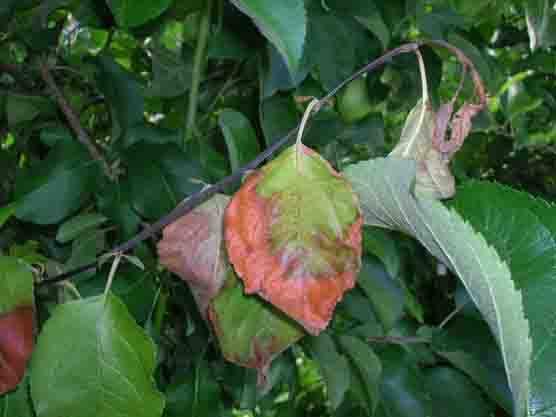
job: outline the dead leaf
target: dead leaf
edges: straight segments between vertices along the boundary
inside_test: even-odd
[[[223,224],[224,212],[230,198],[220,193],[168,226],[163,230],[163,238],[158,244],[159,262],[188,283],[203,317],[207,317],[207,308],[210,302],[218,293],[225,280],[228,267],[223,240]]]

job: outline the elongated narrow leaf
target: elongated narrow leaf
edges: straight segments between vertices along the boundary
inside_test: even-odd
[[[108,219],[104,216],[97,213],[90,213],[77,216],[62,224],[59,229],[56,236],[56,240],[61,243],[66,243],[76,238],[81,234],[102,224]]]
[[[249,296],[244,294],[242,285],[231,269],[228,274],[228,278],[224,286],[209,308],[209,316],[212,323],[224,357],[228,360],[242,366],[257,369],[259,378],[259,385],[263,385],[266,381],[269,365],[276,356],[298,340],[304,335],[303,329],[282,313],[256,296]]]
[[[38,417],[112,417],[116,415],[124,417],[160,417],[165,403],[161,393],[156,390],[152,376],[156,364],[154,344],[134,321],[124,305],[116,296],[110,294],[106,297],[100,296],[59,305],[44,326],[38,340],[33,360],[31,376],[31,393],[36,412]]]
[[[231,109],[224,109],[219,115],[218,121],[224,136],[228,150],[232,171],[235,171],[255,158],[259,153],[259,146],[255,132],[249,120],[243,114]]]
[[[243,12],[253,19],[262,33],[269,39],[283,56],[287,63],[291,74],[296,74],[301,59],[303,54],[303,48],[305,40],[307,19],[303,0],[284,0],[272,2],[264,0],[232,0],[232,2]]]
[[[168,226],[164,230],[164,237],[158,244],[158,252],[161,263],[188,283],[202,315],[206,317],[208,304],[218,293],[226,279],[229,264],[226,257],[223,239],[223,227],[224,211],[230,199],[224,195],[219,194]]]
[[[492,247],[488,246],[483,237],[475,232],[456,212],[445,208],[439,201],[415,198],[412,191],[416,170],[415,162],[391,158],[366,161],[347,168],[346,175],[353,185],[361,200],[364,218],[367,224],[398,230],[414,236],[436,257],[456,273],[462,281],[496,337],[503,355],[507,375],[514,399],[516,416],[523,416],[527,409],[532,346],[529,331],[529,325],[524,315],[522,297],[512,281],[509,270]]]
[[[257,293],[303,325],[310,333],[317,334],[326,327],[332,316],[335,307],[345,291],[353,288],[360,265],[361,247],[361,219],[357,199],[348,182],[341,176],[317,153],[304,146],[298,154],[293,145],[265,167],[249,176],[226,210],[225,229],[228,255],[237,273],[244,282],[247,293]]]
[[[313,358],[316,362],[320,369],[327,387],[327,393],[331,408],[334,410],[343,402],[344,396],[350,385],[350,369],[348,365],[346,357],[337,351],[335,344],[330,335],[326,331],[317,337],[312,337],[308,339],[308,346]]]
[[[362,382],[366,396],[368,405],[367,407],[372,416],[378,405],[380,397],[379,392],[382,367],[380,360],[369,345],[356,337],[350,336],[339,336],[339,343],[346,356],[348,357]]]
[[[485,236],[488,242],[495,247],[502,259],[508,263],[515,284],[522,291],[525,313],[529,321],[533,346],[533,358],[531,376],[530,414],[535,415],[556,412],[556,400],[553,395],[556,390],[556,336],[552,330],[556,324],[556,288],[554,284],[556,277],[556,233],[548,227],[555,227],[556,209],[540,200],[497,184],[474,181],[460,188],[453,205],[460,215]],[[548,228],[544,223],[545,218]]]

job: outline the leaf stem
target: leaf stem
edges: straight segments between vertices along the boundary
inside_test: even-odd
[[[197,41],[194,58],[189,98],[184,138],[184,144],[192,138],[195,129],[198,104],[199,91],[206,58],[206,53],[210,29],[212,6],[213,0],[207,0],[206,4],[206,8],[200,19]]]
[[[112,285],[115,274],[117,270],[122,257],[122,253],[117,253],[115,256],[111,266],[104,292],[104,293],[105,300],[109,292]]]

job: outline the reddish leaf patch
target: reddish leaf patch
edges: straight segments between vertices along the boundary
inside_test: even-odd
[[[0,394],[13,390],[23,378],[28,360],[30,358],[34,345],[34,311],[32,307],[18,307],[10,312],[0,316]]]
[[[158,244],[158,252],[161,263],[188,283],[197,302],[199,309],[205,318],[209,303],[219,291],[225,280],[228,266],[223,243],[223,220],[225,208],[229,201],[229,197],[222,195],[215,195],[214,197],[183,217],[166,227],[163,232],[163,238]]]
[[[225,232],[228,255],[238,274],[244,282],[246,293],[257,293],[304,326],[311,334],[317,334],[327,326],[336,305],[346,291],[354,286],[360,264],[362,219],[359,213],[358,202],[349,185],[324,159],[308,148],[303,148],[307,159],[299,173],[287,174],[295,165],[295,153],[291,148],[260,171],[249,176],[226,210]],[[269,178],[270,186],[266,182],[261,192],[265,178]]]

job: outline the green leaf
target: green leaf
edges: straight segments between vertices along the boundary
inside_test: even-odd
[[[530,48],[533,51],[541,47],[549,47],[556,44],[556,12],[553,7],[553,2],[549,0],[525,0],[525,11],[527,28],[529,36]]]
[[[69,271],[87,264],[95,262],[97,256],[104,250],[106,245],[105,238],[105,231],[94,230],[86,234],[81,235],[74,240],[72,244],[72,252],[70,257],[64,267],[64,271]],[[94,276],[94,271],[87,271],[76,275],[76,279]]]
[[[383,263],[390,277],[395,279],[400,275],[401,265],[401,255],[395,237],[392,233],[386,230],[376,228],[366,227],[363,230],[363,247],[366,252],[375,256]]]
[[[291,96],[275,95],[261,102],[260,109],[260,114],[261,124],[265,138],[266,144],[270,145],[278,140],[287,134],[299,124],[299,116],[294,102]]]
[[[390,417],[419,417],[436,416],[434,405],[425,390],[424,377],[416,365],[412,360],[409,353],[402,348],[394,345],[390,345],[377,352],[382,364],[381,397],[381,404],[383,411],[383,415]]]
[[[133,209],[131,204],[130,185],[128,181],[116,183],[108,183],[96,193],[97,208],[117,226],[117,230],[121,235],[121,240],[128,238],[135,234],[141,220],[137,213]]]
[[[0,416],[5,417],[34,417],[34,415],[29,394],[29,385],[28,378],[25,378],[23,382],[19,384],[15,390],[6,394],[0,395]]]
[[[6,256],[0,256],[0,315],[7,313],[19,306],[29,306],[33,305],[33,275],[29,266],[17,258]]]
[[[46,128],[41,130],[40,135],[40,141],[49,147],[53,147],[60,143],[65,142],[69,142],[74,140],[70,131],[63,127],[58,126],[56,127]]]
[[[218,119],[219,125],[223,133],[228,150],[232,171],[234,172],[255,158],[259,154],[260,149],[255,132],[249,120],[241,113],[232,109],[223,109],[219,114]]]
[[[194,372],[190,372],[185,376],[168,386],[166,393],[167,403],[165,411],[165,417],[202,416],[220,416],[222,412],[221,388],[212,373],[207,360],[197,360],[195,364]]]
[[[0,227],[2,227],[9,219],[11,217],[15,214],[17,208],[17,204],[15,203],[12,203],[0,208]]]
[[[130,186],[131,201],[133,208],[146,218],[153,219],[158,218],[170,211],[186,196],[197,191],[202,188],[202,174],[201,169],[197,162],[185,156],[178,146],[172,144],[160,145],[138,144],[130,148],[125,155],[128,166],[128,179]]]
[[[153,301],[155,298],[156,290],[155,281],[156,277],[153,271],[142,271],[135,266],[123,265],[120,264],[117,277],[113,282],[110,290],[123,301],[131,314],[138,323],[145,323],[151,313]],[[107,276],[98,274],[94,279],[81,280],[76,283],[78,290],[83,297],[90,297],[103,294],[105,288]]]
[[[103,224],[107,219],[106,217],[98,213],[88,213],[79,215],[63,223],[58,230],[56,237],[56,240],[61,243],[66,243],[76,238],[82,234]]]
[[[333,340],[328,333],[324,332],[317,337],[313,337],[307,338],[307,345],[312,357],[318,365],[325,381],[327,389],[327,395],[332,410],[336,410],[344,399],[345,394],[350,385],[350,372],[347,360],[344,355],[340,354],[337,350]]]
[[[350,361],[362,383],[367,400],[365,405],[372,415],[375,411],[378,405],[380,398],[379,387],[380,389],[380,381],[382,370],[382,365],[380,360],[373,350],[368,344],[357,338],[352,336],[343,335],[338,338],[339,344]]]
[[[418,199],[412,193],[412,184],[415,179],[416,167],[414,161],[390,158],[366,161],[347,168],[346,175],[353,185],[361,200],[364,218],[367,224],[399,230],[417,238],[431,253],[458,275],[495,335],[501,349],[514,399],[516,416],[523,416],[527,409],[530,382],[529,377],[532,349],[528,323],[524,316],[521,293],[515,289],[508,269],[493,248],[489,247],[482,236],[476,233],[457,213],[446,208],[436,200]]]
[[[172,4],[173,0],[106,0],[114,16],[117,23],[124,28],[140,26],[150,20],[159,16]]]
[[[502,259],[509,265],[515,285],[522,291],[525,315],[529,321],[531,336],[533,343],[533,359],[531,373],[531,383],[530,411],[531,415],[545,413],[549,410],[556,411],[556,401],[554,397],[556,368],[553,364],[556,359],[556,337],[551,330],[555,324],[556,307],[553,302],[556,290],[552,285],[556,276],[556,234],[544,225],[541,218],[534,211],[545,208],[548,212],[542,218],[548,218],[553,225],[556,209],[531,196],[525,201],[526,195],[502,186],[492,183],[473,181],[460,188],[453,203],[454,207],[463,218],[484,235],[486,239],[497,251]]]
[[[21,123],[30,122],[40,115],[51,116],[55,114],[55,108],[53,103],[47,98],[40,96],[17,94],[11,93],[7,95],[5,103],[7,121],[9,126],[17,125]]]
[[[368,298],[385,331],[390,330],[403,315],[405,302],[405,298],[403,290],[380,262],[370,257],[363,257],[363,265],[357,280],[358,285],[364,292]]]
[[[513,404],[511,392],[509,388],[502,356],[486,322],[468,318],[457,317],[452,320],[442,329],[434,333],[432,347],[436,353],[449,362],[456,368],[468,375],[490,398],[496,402],[509,413],[512,413]]]
[[[306,12],[303,0],[285,0],[270,3],[263,0],[232,0],[232,3],[238,7],[241,11],[253,19],[259,29],[273,44],[283,56],[287,63],[291,74],[295,74],[299,66],[303,53],[306,31]]]
[[[460,372],[450,367],[437,367],[427,369],[423,372],[425,381],[425,389],[432,398],[434,405],[434,414],[440,416],[463,417],[473,416],[480,417],[488,417],[492,415],[493,407],[484,400],[482,392],[474,385],[470,379]]]
[[[60,221],[79,208],[83,202],[94,189],[94,185],[98,174],[98,168],[80,144],[72,142],[73,143],[61,143],[53,148],[45,160],[25,172],[17,179],[15,197],[17,204],[16,217],[22,220],[40,224],[52,224]]]
[[[269,43],[267,47],[268,55],[268,68],[265,69],[262,79],[263,99],[272,97],[277,91],[286,91],[297,86],[307,77],[309,70],[304,59],[301,63],[301,65],[296,74],[292,76],[285,61],[276,48]]]
[[[141,89],[141,85],[132,73],[126,70],[118,64],[110,56],[99,56],[95,61],[99,70],[97,76],[97,83],[99,88],[105,96],[106,100],[110,107],[112,122],[113,123],[112,134],[114,138],[118,138],[121,134],[131,127],[144,121],[144,99]]]
[[[41,417],[57,417],[64,415],[75,417],[111,417],[115,416],[154,417],[161,416],[164,405],[164,397],[155,388],[153,377],[156,361],[154,344],[134,321],[124,305],[116,296],[109,294],[59,305],[45,324],[39,336],[31,368],[31,394],[37,415]]]
[[[170,98],[177,97],[183,94],[190,88],[193,66],[192,52],[188,49],[184,47],[184,53],[180,50],[176,51],[171,51],[160,44],[156,44],[150,51],[152,55],[152,66],[153,80],[145,95],[152,97],[157,97]]]
[[[270,364],[275,357],[306,334],[299,325],[256,296],[245,295],[240,281],[230,269],[226,283],[218,295],[214,298],[209,309],[209,315],[223,355],[227,360],[242,366],[257,369],[260,381],[264,381]]]

